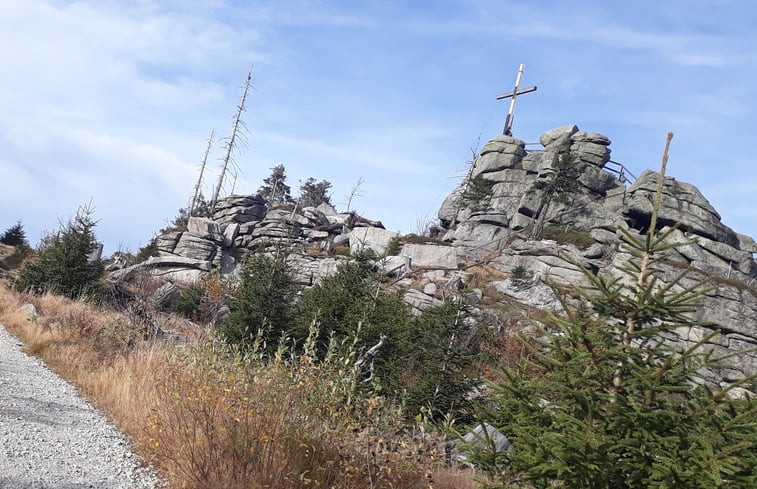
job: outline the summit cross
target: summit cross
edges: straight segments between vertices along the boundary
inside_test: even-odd
[[[514,113],[517,96],[523,94],[532,92],[537,90],[536,86],[527,87],[523,89],[519,89],[521,78],[526,64],[520,64],[517,74],[514,89],[513,91],[497,95],[495,99],[499,100],[507,98],[511,98],[508,112],[502,134],[510,136],[512,135],[512,125],[514,117]]]

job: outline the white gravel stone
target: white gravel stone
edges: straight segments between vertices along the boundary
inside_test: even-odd
[[[142,467],[130,448],[126,437],[106,421],[105,416],[78,396],[75,388],[50,371],[40,360],[24,354],[20,349],[21,344],[0,325],[0,489],[83,489],[87,488],[108,489],[153,489],[159,487],[160,481],[149,468]]]

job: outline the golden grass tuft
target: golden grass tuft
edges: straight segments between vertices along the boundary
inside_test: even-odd
[[[486,288],[490,282],[503,279],[507,277],[507,275],[493,267],[485,264],[477,264],[466,269],[467,275],[465,280],[467,288]]]

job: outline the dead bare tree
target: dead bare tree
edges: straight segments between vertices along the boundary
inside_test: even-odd
[[[196,206],[198,197],[200,193],[201,189],[202,181],[208,158],[210,153],[214,138],[214,128],[211,133],[203,160],[201,165],[200,172],[195,188],[194,194],[189,208],[188,216],[192,216]]]
[[[251,79],[252,67],[251,67],[245,82],[242,95],[241,100],[237,107],[237,111],[233,122],[231,134],[226,142],[225,149],[225,155],[222,159],[221,169],[213,196],[211,202],[211,210],[214,210],[220,194],[228,167],[230,163],[234,165],[232,153],[238,142],[239,130],[245,126],[241,119],[242,112],[245,111],[245,104],[251,83]],[[236,169],[235,174],[238,174],[238,169]]]
[[[380,337],[377,343],[367,350],[361,349],[357,359],[354,364],[354,369],[359,372],[364,367],[368,364],[368,377],[362,380],[363,383],[367,383],[373,380],[374,376],[374,361],[379,351],[386,341],[387,337],[384,333],[380,333]]]
[[[353,186],[351,190],[347,197],[346,208],[345,212],[349,213],[350,211],[352,202],[355,197],[360,197],[365,195],[361,188],[364,182],[363,178],[361,176]]]

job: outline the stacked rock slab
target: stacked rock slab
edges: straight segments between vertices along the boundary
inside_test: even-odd
[[[553,202],[547,210],[547,220],[556,224],[567,224],[574,229],[588,232],[598,227],[613,229],[620,217],[614,210],[623,197],[618,195],[626,191],[624,185],[611,173],[603,169],[610,157],[610,139],[600,134],[581,131],[573,124],[548,131],[540,137],[541,149],[527,151],[522,140],[509,136],[497,136],[484,146],[479,157],[475,161],[468,178],[444,200],[438,215],[442,227],[449,230],[444,239],[462,247],[463,254],[469,254],[472,249],[495,249],[511,238],[511,232],[521,232],[532,224],[539,205],[538,193],[531,190],[537,181],[549,178],[554,174],[554,162],[558,156],[570,151],[575,157],[582,176],[578,179],[582,189],[574,195],[569,203]],[[476,177],[484,179],[492,186],[487,200],[471,202],[469,188]]]
[[[218,273],[226,277],[233,276],[247,253],[251,250],[263,250],[282,245],[301,252],[300,258],[291,255],[291,261],[303,269],[295,271],[296,280],[309,286],[336,270],[335,259],[324,263],[304,254],[306,250],[328,251],[337,246],[357,247],[357,236],[352,234],[353,230],[361,229],[361,236],[398,235],[384,230],[380,222],[359,217],[353,213],[339,213],[328,204],[312,207],[299,208],[294,204],[267,209],[266,200],[257,195],[232,195],[218,202],[211,218],[190,217],[184,231],[169,231],[155,238],[159,256],[120,271],[111,277],[115,279],[129,277],[136,271],[144,269],[167,280],[185,282],[194,282],[211,273]]]
[[[507,169],[517,167],[521,162],[523,158],[526,154],[524,142],[511,136],[503,135],[496,137],[487,143],[482,150],[471,173],[472,178],[480,176],[488,180],[494,181],[498,181],[498,172]]]
[[[240,224],[259,221],[266,215],[266,204],[265,199],[257,195],[232,195],[218,202],[212,217],[220,226],[224,226],[235,223]]]

